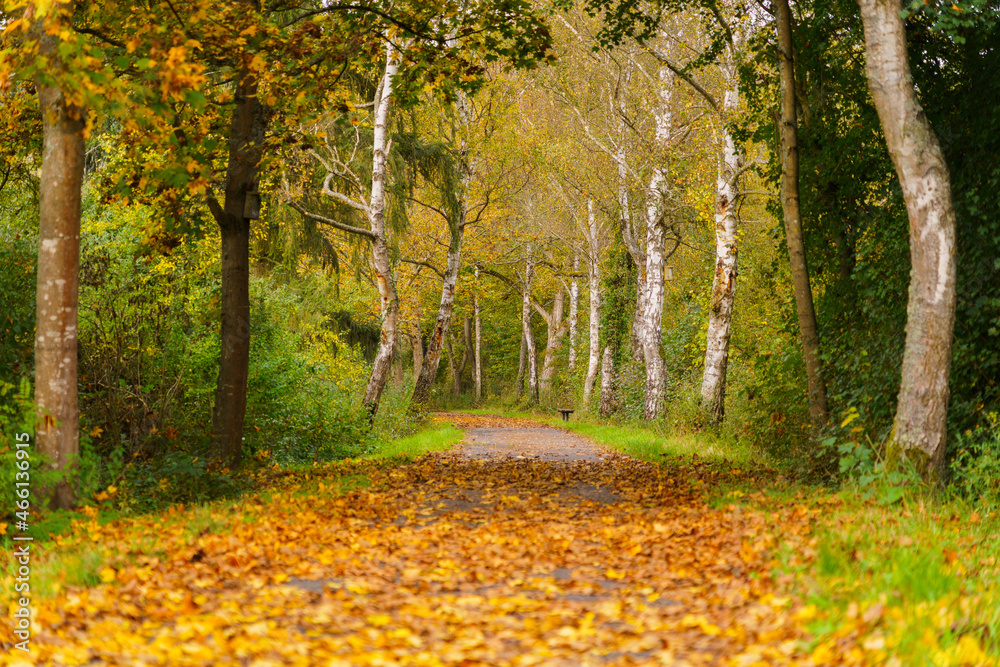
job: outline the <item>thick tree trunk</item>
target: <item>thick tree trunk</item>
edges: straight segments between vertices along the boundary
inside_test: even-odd
[[[43,123],[43,140],[40,193],[39,242],[37,274],[35,357],[35,398],[39,420],[36,432],[36,445],[39,452],[53,469],[60,471],[62,478],[51,487],[37,489],[40,502],[56,509],[70,508],[76,501],[76,478],[75,461],[79,448],[79,416],[77,392],[77,339],[81,194],[84,166],[84,130],[86,122],[86,111],[68,102],[60,88],[36,82]],[[57,61],[58,38],[50,34],[41,36],[39,51]]]
[[[477,402],[482,400],[482,347],[481,316],[479,299],[478,294],[474,298],[475,338],[475,367],[474,371],[475,389],[475,398]],[[478,279],[478,267],[475,273]]]
[[[568,370],[572,374],[575,369],[576,355],[576,349],[578,337],[579,303],[579,298],[580,294],[578,281],[576,276],[579,272],[579,255],[575,250],[572,262],[572,271],[574,275],[571,280],[570,287],[569,341],[568,360]]]
[[[542,392],[548,392],[551,388],[552,381],[555,374],[557,354],[567,331],[564,321],[565,295],[562,285],[557,285],[552,311],[547,323],[547,339],[542,371],[540,381],[540,388]]]
[[[603,356],[601,373],[602,377],[601,384],[600,413],[603,416],[609,416],[613,411],[613,355],[610,345],[605,347]]]
[[[602,296],[600,281],[600,245],[599,230],[593,206],[593,201],[588,198],[588,275],[590,298],[589,327],[589,354],[588,369],[585,381],[584,392],[584,402],[589,403],[595,384],[600,361],[599,335],[600,329],[600,312]]]
[[[799,203],[799,162],[797,140],[797,122],[791,17],[788,0],[776,0],[779,67],[781,96],[780,120],[779,124],[782,162],[781,198],[785,230],[808,383],[810,418],[815,427],[826,425],[829,417],[825,384],[822,374],[819,338],[804,242]]]
[[[231,468],[239,467],[242,459],[242,439],[246,408],[250,339],[249,266],[250,219],[246,215],[247,192],[257,186],[257,172],[261,157],[266,124],[265,110],[257,98],[257,81],[245,70],[237,86],[236,103],[232,118],[224,206],[220,208],[216,200],[210,200],[210,206],[220,228],[221,240],[221,343],[220,366],[213,413],[214,455],[222,463]]]
[[[539,389],[535,343],[531,327],[531,293],[534,269],[533,250],[529,242],[526,252],[526,264],[524,281],[522,291],[522,332],[527,369],[527,395],[530,402],[537,403],[539,398]]]
[[[381,329],[379,346],[372,367],[372,372],[363,397],[363,405],[368,415],[369,423],[373,423],[377,412],[381,396],[391,371],[393,355],[396,345],[399,307],[384,219],[386,167],[389,147],[387,129],[394,79],[398,71],[399,55],[390,44],[386,52],[387,60],[379,95],[376,101],[374,121],[372,179],[368,209],[368,217],[371,230],[375,237],[372,243],[373,266],[380,299]]]
[[[703,407],[715,422],[721,421],[724,415],[726,380],[732,313],[735,298],[738,257],[736,235],[738,223],[737,212],[737,200],[740,195],[738,181],[743,160],[732,137],[723,124],[722,133],[723,144],[717,182],[715,220],[716,262],[710,307],[701,401]],[[725,68],[728,85],[723,104],[723,122],[738,107],[738,91],[735,68],[730,62]]]
[[[887,454],[891,465],[911,461],[927,480],[939,480],[946,449],[946,422],[956,294],[956,223],[948,168],[937,139],[918,100],[908,62],[904,22],[899,16],[900,4],[878,0],[859,0],[865,35],[869,87],[884,130],[886,142],[902,188],[910,225],[911,274],[905,347],[897,411]]]
[[[661,352],[662,340],[662,312],[664,292],[665,230],[661,216],[664,175],[660,169],[656,167],[647,189],[646,200],[646,289],[642,329],[643,355],[646,373],[644,419],[653,420],[658,418],[662,407],[664,388],[664,366]]]

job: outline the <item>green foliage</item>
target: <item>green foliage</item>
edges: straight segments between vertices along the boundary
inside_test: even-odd
[[[36,208],[32,195],[8,182],[0,192],[0,266],[5,267],[0,273],[0,302],[4,305],[0,320],[0,381],[17,382],[20,377],[30,377],[33,367],[33,359],[37,238],[37,231],[26,221],[31,219]]]
[[[952,447],[955,453],[951,465],[951,486],[952,490],[970,501],[991,509],[1000,508],[1000,423],[995,412],[990,414],[990,425],[965,432],[957,436]]]

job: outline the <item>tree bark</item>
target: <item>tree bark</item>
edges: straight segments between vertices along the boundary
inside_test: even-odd
[[[525,329],[522,318],[521,336],[518,373],[515,388],[517,397],[524,395],[524,382],[526,370],[527,358],[527,345],[524,333]]]
[[[909,460],[928,481],[939,481],[946,449],[946,423],[956,295],[956,222],[948,168],[937,139],[918,100],[908,60],[905,31],[899,4],[882,0],[859,0],[865,36],[868,82],[904,196],[910,225],[911,276],[907,312],[906,339],[896,416],[887,452],[890,466]]]
[[[605,347],[603,356],[601,373],[602,377],[601,385],[600,414],[603,416],[609,416],[613,411],[613,355],[610,345]]]
[[[460,267],[464,225],[453,225],[437,318],[424,361],[423,368],[415,387],[412,400],[415,405],[424,405],[429,401],[432,386],[437,374],[445,335],[448,330],[454,307],[454,300]],[[464,218],[464,204],[462,214]]]
[[[372,372],[363,397],[363,405],[368,415],[369,423],[373,423],[378,410],[380,399],[391,371],[393,354],[396,346],[399,306],[384,220],[386,167],[389,148],[387,129],[394,79],[397,73],[400,57],[390,43],[385,50],[387,59],[379,94],[376,100],[373,140],[372,180],[368,209],[369,224],[374,236],[372,247],[373,266],[379,294],[381,321],[380,343],[372,367]]]
[[[737,201],[740,196],[739,177],[742,166],[742,157],[725,125],[725,120],[738,106],[738,84],[734,64],[730,62],[723,67],[727,85],[722,112],[722,145],[717,182],[715,214],[716,262],[710,307],[703,381],[700,398],[702,406],[714,422],[720,422],[724,415],[727,367],[732,314],[735,299],[738,256],[736,237],[738,223],[737,212]]]
[[[532,246],[529,242],[526,251],[526,260],[525,275],[522,290],[522,331],[527,370],[527,394],[529,402],[537,404],[539,397],[539,389],[535,343],[531,327],[531,293],[534,269],[534,259]]]
[[[588,275],[590,298],[589,327],[589,358],[584,390],[584,402],[588,404],[595,385],[600,359],[599,337],[600,327],[600,310],[602,297],[600,281],[600,242],[598,226],[592,200],[588,198]]]
[[[579,272],[579,257],[578,252],[574,251],[572,263],[572,271],[575,276],[571,279],[570,290],[569,338],[568,363],[568,370],[572,374],[575,369],[576,355],[576,350],[578,335],[579,303],[579,284],[576,276]]]
[[[48,466],[61,474],[52,487],[37,488],[40,502],[54,509],[67,509],[76,503],[76,459],[79,449],[79,419],[77,379],[77,339],[81,194],[84,167],[86,111],[68,101],[59,86],[42,85],[36,81],[42,116],[43,142],[40,189],[39,244],[37,271],[35,357],[35,400],[38,411],[36,446]],[[59,38],[43,32],[39,20],[40,53],[48,56],[57,67]]]
[[[664,366],[661,352],[662,340],[662,311],[664,292],[664,274],[666,234],[661,216],[662,198],[662,189],[665,179],[662,171],[658,166],[654,171],[647,189],[646,200],[646,289],[642,328],[643,355],[646,373],[644,419],[653,420],[658,418],[662,407],[664,388]]]
[[[242,459],[242,439],[246,408],[250,339],[249,266],[250,219],[245,216],[247,192],[256,186],[258,167],[261,158],[267,121],[265,111],[257,96],[258,82],[248,71],[243,71],[237,85],[236,102],[231,124],[224,207],[220,207],[213,198],[208,201],[220,229],[221,241],[221,343],[220,366],[213,413],[214,455],[222,464],[231,468],[238,468]]]
[[[819,338],[806,254],[799,202],[799,162],[797,138],[797,121],[791,16],[788,0],[776,0],[776,17],[781,98],[779,128],[782,161],[781,198],[786,237],[807,377],[810,419],[815,427],[826,425],[829,417],[825,384],[822,373]]]

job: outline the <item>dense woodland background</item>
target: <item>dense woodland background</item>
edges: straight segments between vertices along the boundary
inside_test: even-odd
[[[802,223],[831,421],[825,426],[812,422],[780,197],[778,52],[771,4],[652,4],[661,19],[650,30],[613,31],[638,5],[624,4],[608,16],[582,5],[551,7],[493,3],[481,20],[434,26],[423,14],[449,16],[445,7],[386,5],[394,21],[352,11],[292,21],[300,6],[240,12],[240,3],[219,5],[217,21],[206,21],[197,3],[176,3],[188,20],[180,30],[164,4],[139,22],[124,7],[65,8],[67,72],[93,71],[74,94],[87,115],[79,279],[79,498],[114,485],[124,509],[212,497],[247,483],[235,468],[295,464],[363,454],[384,440],[414,430],[426,409],[566,407],[625,422],[646,420],[662,431],[699,431],[744,441],[801,475],[825,480],[876,471],[894,423],[904,347],[910,265],[908,214],[867,83],[864,35],[856,2],[803,0],[792,6]],[[1000,468],[1000,223],[995,212],[1000,193],[1000,33],[995,3],[913,4],[905,23],[915,87],[950,169],[957,224],[957,295],[947,424],[949,480],[969,494],[997,497]],[[0,354],[3,438],[24,422],[33,378],[42,120],[35,94],[45,70],[26,66],[0,86],[0,239]],[[218,457],[213,442],[223,300],[219,209],[232,140],[230,116],[250,71],[267,128],[251,141],[260,165],[251,187],[260,193],[260,212],[249,223],[249,364],[241,447]],[[722,404],[708,411],[701,398],[717,261],[718,180],[727,136],[741,157],[730,254],[738,255]],[[656,343],[663,366],[661,396],[651,416],[643,342],[633,340],[648,215],[658,216],[665,256],[662,319]],[[374,247],[375,154],[384,157],[384,252],[398,301],[391,361],[380,353],[386,309]],[[462,242],[451,317],[438,317],[454,251]],[[24,44],[13,22],[21,13],[5,13],[5,63]],[[379,111],[387,81],[396,88],[379,135]],[[429,365],[429,394],[413,403],[414,386]],[[385,363],[386,386],[372,397],[370,378]],[[529,18],[508,29],[505,11]]]

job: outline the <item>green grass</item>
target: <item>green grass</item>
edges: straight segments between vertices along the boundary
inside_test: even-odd
[[[429,452],[446,450],[461,441],[464,435],[462,431],[449,425],[437,425],[409,436],[380,443],[376,452],[364,458],[382,459],[399,458],[410,460]]]
[[[725,460],[740,465],[751,463],[759,459],[759,455],[737,444],[703,435],[668,435],[656,432],[649,428],[595,424],[584,421],[571,421],[563,423],[557,419],[550,423],[568,429],[601,444],[608,446],[635,458],[651,462],[661,462],[664,456],[689,456],[696,455],[701,458],[719,461]]]

